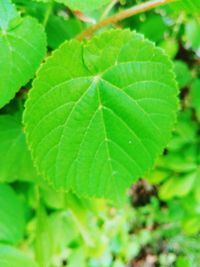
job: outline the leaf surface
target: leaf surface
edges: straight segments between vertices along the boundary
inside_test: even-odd
[[[82,23],[78,20],[74,18],[69,18],[71,19],[65,20],[64,18],[56,16],[50,16],[46,28],[47,38],[48,46],[54,49],[58,47],[61,43],[72,38],[82,31],[84,29]]]
[[[200,121],[200,79],[196,79],[193,83],[191,87],[191,89],[190,94],[192,107],[195,109],[196,115],[199,121]]]
[[[10,0],[1,0],[0,5],[0,30],[1,28],[4,32],[5,31],[7,30],[9,25],[12,20],[18,17],[18,14],[15,8],[15,7]]]
[[[196,13],[198,12],[199,14],[200,4],[199,0],[191,0],[193,1],[189,0],[182,0],[181,2],[180,0],[180,5],[182,5],[188,12],[193,13],[193,12]]]
[[[18,15],[14,7],[9,0],[4,0],[0,2],[0,10],[3,10],[3,17],[0,12],[0,53],[1,57],[0,64],[0,108],[6,104],[14,97],[16,92],[30,80],[34,75],[39,65],[44,57],[46,50],[46,46],[45,35],[43,29],[35,19],[28,17],[22,19],[18,17]],[[10,23],[14,20],[12,19],[16,19],[14,23]]]
[[[111,1],[109,0],[100,0],[102,1],[96,0],[64,0],[56,0],[56,1],[64,4],[70,7],[71,9],[76,10],[86,11],[91,10],[96,10],[105,5],[109,3]]]
[[[159,196],[164,200],[168,200],[174,197],[179,196],[177,197],[182,197],[188,194],[191,190],[197,175],[196,172],[192,172],[194,173],[190,173],[184,176],[179,176],[170,178],[162,185],[160,189]]]
[[[110,2],[112,0],[100,0],[102,1],[96,0],[55,0],[55,2],[61,3],[67,6],[73,10],[79,10],[85,12],[91,11],[92,10],[96,10],[102,7]],[[40,2],[44,2],[46,3],[52,1],[50,0],[35,0]]]
[[[179,13],[181,11],[185,11],[189,14],[199,14],[200,8],[200,1],[198,0],[177,0],[167,5],[167,9],[169,8],[170,11],[173,11]],[[165,9],[165,6],[164,7]]]
[[[19,242],[22,238],[24,233],[25,219],[22,203],[21,203],[16,194],[11,187],[5,184],[0,184],[0,241],[3,242],[11,244],[15,244]],[[1,259],[0,261],[0,266],[5,266],[1,264]]]
[[[22,126],[20,122],[20,117],[16,116],[6,115],[1,115],[0,118],[0,181],[11,182],[17,180],[35,180],[37,176],[36,171],[33,165],[29,150],[28,150],[25,139],[25,136],[22,130]]]
[[[5,267],[38,267],[38,266],[32,259],[28,257],[23,253],[12,247],[3,245],[0,245],[0,266]]]
[[[153,166],[155,159],[162,151],[169,139],[171,127],[174,123],[177,106],[177,88],[171,68],[171,63],[161,50],[138,34],[125,30],[114,30],[102,34],[85,43],[81,43],[75,40],[63,44],[47,61],[41,69],[30,93],[24,118],[28,142],[30,146],[34,160],[40,172],[51,184],[60,189],[73,190],[82,195],[111,198],[116,200],[134,180],[142,175]]]

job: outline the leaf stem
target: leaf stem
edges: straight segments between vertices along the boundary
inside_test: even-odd
[[[53,1],[50,1],[50,2],[47,9],[43,22],[43,26],[46,27],[48,21],[53,9]]]
[[[107,6],[100,19],[100,21],[106,18],[111,10],[119,0],[112,0],[108,6]]]
[[[177,0],[152,0],[147,2],[146,2],[132,7],[124,10],[118,13],[111,16],[100,21],[96,24],[88,28],[84,31],[78,35],[77,35],[76,39],[79,40],[83,40],[84,38],[89,37],[96,31],[101,28],[106,26],[110,24],[113,24],[124,19],[132,16],[152,9],[156,7],[170,3],[175,1]]]

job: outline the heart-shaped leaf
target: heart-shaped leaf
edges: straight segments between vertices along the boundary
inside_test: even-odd
[[[15,93],[33,77],[39,65],[44,57],[46,49],[46,45],[45,36],[43,29],[35,19],[29,17],[21,19],[18,15],[14,7],[9,0],[2,0],[0,3],[0,72],[0,108],[9,102],[15,95]]]
[[[174,122],[177,108],[177,89],[172,70],[171,64],[161,49],[157,48],[150,42],[144,39],[141,35],[125,30],[114,30],[102,34],[85,43],[81,43],[75,40],[63,44],[47,61],[40,70],[37,78],[34,82],[27,104],[24,118],[27,136],[34,160],[41,174],[52,184],[57,188],[68,190],[73,190],[82,195],[112,198],[117,199],[135,179],[145,174],[148,169],[152,168],[155,160],[169,140],[170,132]]]

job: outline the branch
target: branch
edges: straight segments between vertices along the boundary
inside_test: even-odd
[[[97,30],[110,24],[113,24],[124,19],[143,12],[150,10],[156,7],[170,3],[175,1],[177,0],[153,0],[135,6],[124,10],[107,18],[88,28],[84,31],[77,35],[76,39],[81,40],[92,35]]]

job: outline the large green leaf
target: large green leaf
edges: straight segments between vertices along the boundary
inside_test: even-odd
[[[20,116],[1,115],[0,118],[0,181],[4,181],[9,182],[14,181],[18,179],[23,180],[32,180],[36,179],[37,175],[31,159],[30,153],[27,147],[24,134],[22,130],[22,126],[20,122]]]
[[[18,242],[22,239],[24,232],[25,215],[24,212],[22,204],[18,198],[16,194],[11,187],[5,184],[0,184],[0,241],[12,244],[14,244]],[[2,265],[0,264],[0,266],[4,266]],[[1,259],[0,262],[1,264]]]
[[[0,245],[0,266],[5,267],[38,267],[38,265],[30,258],[25,254],[12,247],[3,245]]]
[[[44,32],[42,28],[35,19],[29,17],[21,19],[18,17],[17,13],[12,5],[9,0],[0,1],[0,58],[1,56],[0,65],[0,107],[4,106],[7,103],[14,97],[16,92],[31,79],[34,75],[36,70],[44,57],[45,53],[45,48],[46,44]]]
[[[134,180],[142,175],[153,166],[155,158],[159,155],[169,139],[171,129],[174,122],[177,105],[177,89],[170,63],[162,51],[140,35],[126,30],[114,30],[102,34],[85,43],[81,43],[75,40],[63,44],[47,61],[40,70],[37,78],[34,82],[27,104],[24,118],[28,140],[35,162],[43,176],[57,188],[71,189],[83,195],[113,198],[119,197]]]

